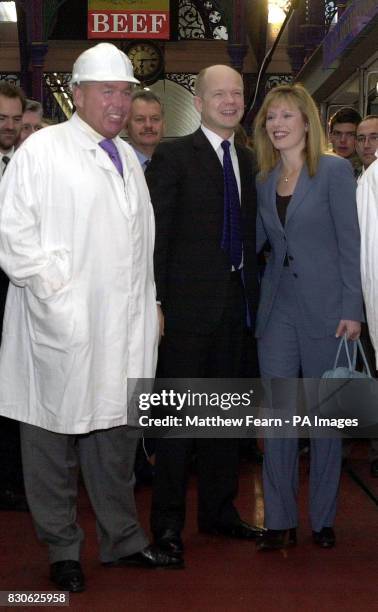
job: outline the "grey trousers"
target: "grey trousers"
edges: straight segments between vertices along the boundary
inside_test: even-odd
[[[283,272],[280,284],[268,323],[263,335],[258,341],[259,364],[262,378],[285,379],[279,386],[280,392],[275,395],[272,408],[276,409],[278,418],[281,410],[289,415],[297,414],[296,405],[296,380],[301,374],[307,379],[304,386],[307,401],[311,407],[316,405],[318,384],[316,379],[333,366],[339,340],[332,336],[313,339],[307,335],[300,306],[297,302],[294,280],[288,267]],[[265,527],[272,529],[287,529],[296,527],[298,523],[297,496],[298,492],[298,438],[265,438],[264,445],[263,475],[265,510]],[[341,439],[311,437],[310,494],[310,518],[313,531],[319,531],[324,527],[332,527],[335,518],[337,498],[341,467]]]
[[[142,550],[149,543],[138,522],[134,496],[134,459],[138,440],[136,430],[125,426],[92,432],[84,435],[68,435],[55,433],[32,425],[21,423],[21,443],[26,493],[38,538],[48,545],[50,563],[63,560],[79,560],[84,534],[77,521],[78,470],[80,466],[85,485],[96,517],[100,556],[101,562],[109,562]]]

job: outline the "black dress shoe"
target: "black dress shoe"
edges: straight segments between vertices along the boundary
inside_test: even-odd
[[[157,546],[150,545],[141,551],[125,557],[122,557],[116,561],[104,563],[104,565],[111,567],[136,566],[146,568],[156,568],[179,569],[184,567],[183,560],[181,557],[167,552],[158,548]]]
[[[19,511],[28,512],[29,509],[25,495],[17,492],[8,489],[0,491],[0,511]]]
[[[155,537],[155,543],[157,547],[172,554],[176,556],[180,556],[184,553],[184,548],[182,540],[179,532],[171,528],[168,528],[162,531],[160,535]]]
[[[313,531],[313,541],[319,546],[323,548],[330,548],[334,547],[336,542],[335,533],[332,527],[323,527],[320,532]]]
[[[85,579],[79,562],[72,560],[63,560],[51,564],[50,569],[50,579],[59,589],[71,592],[82,592],[85,588]]]
[[[296,544],[297,542],[296,532],[296,528],[284,530],[279,530],[267,529],[263,535],[259,539],[256,543],[258,551],[269,551],[282,549],[297,545]]]
[[[256,540],[262,536],[265,532],[265,530],[256,526],[252,526],[245,522],[241,520],[226,526],[218,526],[207,528],[200,528],[200,532],[212,534],[217,535],[222,535],[233,538],[237,539]]]
[[[378,459],[374,459],[376,460],[371,461],[370,466],[370,475],[375,478],[378,478]]]

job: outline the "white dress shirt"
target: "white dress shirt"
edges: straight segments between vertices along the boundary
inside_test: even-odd
[[[207,138],[214,149],[223,167],[223,158],[224,152],[221,144],[225,139],[222,138],[214,132],[203,125],[201,125],[201,128]],[[230,144],[230,151],[231,159],[237,183],[238,187],[239,195],[239,200],[241,197],[241,188],[240,173],[238,159],[234,143],[234,133],[229,139]]]
[[[201,123],[201,128],[207,138],[214,149],[223,167],[223,159],[224,153],[223,149],[221,145],[225,139],[222,138],[217,134],[203,125]],[[234,132],[231,137],[227,139],[230,143],[230,154],[233,168],[235,176],[237,183],[239,195],[239,199],[241,202],[241,185],[240,172],[237,154],[234,143]],[[243,255],[242,260],[239,269],[243,269]],[[232,266],[232,271],[234,271],[234,267]]]

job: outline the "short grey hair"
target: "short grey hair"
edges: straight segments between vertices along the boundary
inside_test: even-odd
[[[131,98],[132,102],[136,100],[141,100],[147,102],[152,102],[157,103],[160,107],[163,115],[164,113],[164,106],[159,96],[152,91],[147,89],[134,89],[132,93]]]
[[[43,108],[41,103],[37,101],[31,99],[27,99],[25,107],[24,112],[32,112],[39,113],[39,114],[42,119],[43,113]]]

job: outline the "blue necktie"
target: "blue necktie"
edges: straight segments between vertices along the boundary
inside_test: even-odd
[[[123,168],[122,163],[117,147],[111,139],[105,139],[99,142],[99,146],[107,153],[121,176],[123,176]]]
[[[232,164],[230,152],[230,141],[224,140],[221,144],[224,152],[223,161],[224,185],[224,217],[223,232],[221,246],[229,255],[232,266],[238,271],[242,258],[241,214],[238,186]]]

